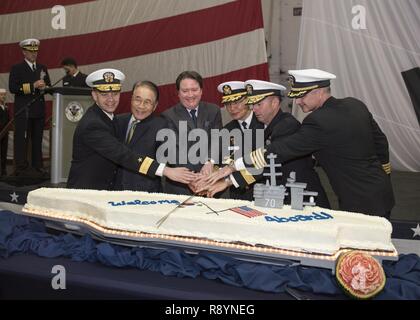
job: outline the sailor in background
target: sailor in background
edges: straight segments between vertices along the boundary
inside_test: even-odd
[[[9,122],[9,118],[8,109],[6,103],[6,93],[7,93],[6,89],[2,88],[0,88],[0,131],[2,131],[5,125]],[[0,139],[0,167],[1,171],[0,173],[3,177],[7,175],[6,168],[7,155],[8,141],[8,131],[4,137]]]
[[[247,92],[247,97],[246,104],[252,106],[253,112],[258,120],[265,125],[264,136],[264,143],[270,145],[286,138],[294,134],[300,129],[301,125],[291,114],[281,110],[281,94],[287,89],[279,84],[258,80],[246,80],[245,85]],[[326,208],[330,207],[326,193],[314,168],[314,161],[310,152],[282,161],[276,158],[276,162],[281,162],[282,165],[279,171],[283,175],[277,179],[277,185],[286,185],[291,172],[295,172],[297,180],[300,182],[307,183],[307,190],[314,191],[318,193],[316,201],[318,206]],[[238,188],[251,185],[264,177],[253,174],[244,167],[243,170],[233,173],[224,183],[233,185]],[[290,204],[290,195],[286,197],[285,203]],[[210,186],[210,195],[213,195],[213,190]],[[223,187],[222,179],[220,187]]]
[[[184,167],[170,168],[158,163],[153,159],[146,155],[134,153],[123,143],[118,140],[117,136],[119,128],[114,116],[119,103],[122,83],[125,79],[125,75],[121,71],[114,69],[101,69],[92,73],[87,77],[86,82],[93,89],[92,94],[95,104],[89,108],[78,124],[73,137],[73,150],[72,161],[67,186],[68,188],[110,190],[114,189],[114,181],[118,165],[134,172],[152,177],[163,175],[170,179],[189,184],[196,176]]]
[[[39,173],[44,173],[42,159],[42,142],[45,117],[45,103],[43,91],[46,87],[51,85],[47,67],[41,64],[36,61],[40,43],[38,39],[27,39],[20,42],[20,46],[24,57],[24,61],[11,67],[9,78],[9,91],[15,95],[14,114],[15,119],[14,142],[14,156],[16,167],[16,175],[20,174],[29,167],[27,150],[29,139],[32,144],[31,163],[32,167]],[[28,110],[21,110],[26,108]],[[29,105],[32,100],[33,102]]]
[[[357,212],[385,217],[389,219],[391,210],[394,205],[394,196],[390,179],[391,168],[389,162],[388,142],[386,137],[363,102],[351,97],[336,99],[331,95],[330,81],[337,77],[332,74],[318,69],[290,70],[291,80],[291,89],[288,96],[296,100],[297,105],[306,113],[312,112],[303,121],[301,128],[295,133],[253,152],[250,156],[254,168],[261,168],[267,164],[267,156],[271,153],[275,153],[281,162],[312,153],[326,173],[333,189],[338,198],[340,210]],[[230,170],[240,170],[245,168],[243,159],[238,159]],[[224,172],[220,171],[212,177],[218,179],[230,173],[226,168]]]
[[[65,71],[67,75],[63,78],[62,82],[63,86],[78,87],[88,87],[86,83],[86,79],[87,75],[81,72],[78,68],[77,61],[76,63],[75,59],[69,57],[62,60],[61,65]]]

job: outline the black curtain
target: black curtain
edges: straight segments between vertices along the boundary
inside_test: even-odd
[[[408,91],[410,95],[415,112],[416,113],[419,124],[420,124],[420,68],[418,67],[417,67],[406,71],[404,71],[401,73],[405,82]]]

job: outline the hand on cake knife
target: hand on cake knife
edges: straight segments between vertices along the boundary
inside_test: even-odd
[[[163,217],[156,222],[156,223],[158,229],[168,218],[174,211],[186,203],[194,197],[196,196],[196,193],[194,193],[194,194],[190,196],[185,200],[181,203],[179,204],[169,212]]]

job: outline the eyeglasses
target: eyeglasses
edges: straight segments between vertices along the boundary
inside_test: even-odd
[[[144,107],[149,108],[154,106],[155,102],[152,101],[148,99],[144,100],[140,99],[142,98],[135,97],[135,99],[133,96],[132,101],[135,105],[144,105]]]

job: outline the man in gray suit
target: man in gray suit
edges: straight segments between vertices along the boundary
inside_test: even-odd
[[[209,162],[203,167],[204,164],[210,156],[211,144],[211,129],[222,129],[222,122],[220,109],[217,105],[201,101],[203,84],[203,80],[200,74],[194,71],[184,71],[176,78],[176,87],[178,92],[179,102],[161,114],[167,119],[169,129],[176,133],[176,160],[168,163],[173,167],[184,166],[193,171],[203,173],[207,170],[212,167]],[[189,150],[198,142],[194,141],[180,141],[180,132],[185,134],[185,126],[187,135],[194,129],[202,129],[207,133],[208,143],[207,149],[208,153],[207,157],[200,157],[201,161],[197,163],[191,159]],[[166,180],[164,191],[168,193],[179,194],[193,194],[187,185],[180,183]],[[179,163],[182,158],[186,159],[187,163]],[[185,150],[188,156],[185,158]]]

